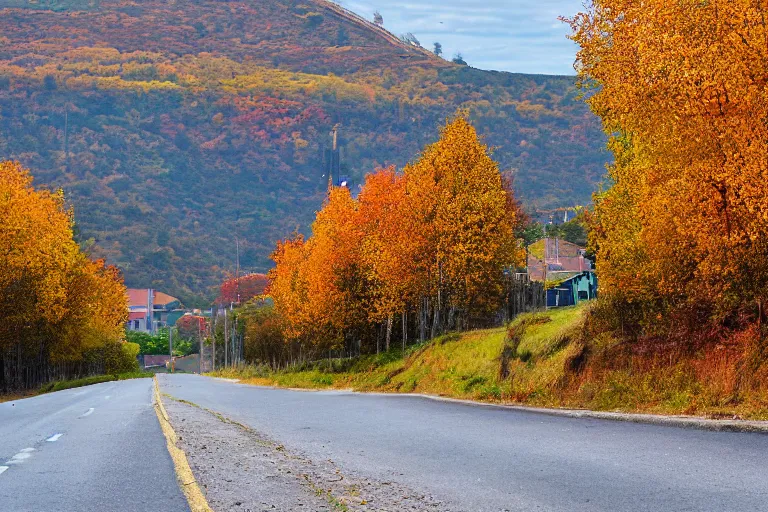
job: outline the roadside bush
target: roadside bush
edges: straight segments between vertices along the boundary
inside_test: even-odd
[[[640,307],[635,303],[630,303],[619,291],[609,294],[604,294],[596,300],[585,318],[585,335],[590,338],[602,333],[611,333],[626,337],[636,337],[641,333],[643,321],[643,313]]]
[[[138,331],[126,331],[125,335],[128,342],[134,343],[140,345],[140,353],[146,355],[168,354],[168,329],[160,329],[155,335]]]
[[[106,346],[104,350],[104,363],[105,373],[112,375],[124,373],[139,372],[139,365],[137,359],[139,352],[139,345],[135,343],[122,343],[116,342]]]
[[[280,361],[286,349],[286,341],[284,335],[284,327],[281,316],[276,312],[273,306],[265,305],[257,301],[248,303],[242,310],[240,317],[245,323],[244,349],[246,361],[253,364],[269,364],[275,361]]]

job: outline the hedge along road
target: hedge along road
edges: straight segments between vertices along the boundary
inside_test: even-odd
[[[0,510],[19,512],[147,511],[160,510],[172,512],[189,510],[188,504],[178,485],[175,470],[167,450],[166,442],[152,404],[153,379],[136,379],[88,386],[0,404]]]
[[[765,457],[768,452],[768,434],[716,432],[585,418],[558,417],[510,409],[484,407],[405,396],[368,395],[342,392],[305,392],[256,387],[191,375],[160,375],[161,391],[217,412],[266,435],[295,452],[316,460],[332,459],[341,470],[385,482],[397,482],[436,496],[455,510],[480,511],[695,511],[747,510],[768,512],[768,480]]]

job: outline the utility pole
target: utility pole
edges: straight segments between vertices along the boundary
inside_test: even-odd
[[[169,356],[170,354],[169,367],[170,373],[174,373],[173,347],[172,333],[172,329],[169,329]]]
[[[215,305],[211,309],[212,323],[211,331],[212,353],[212,371],[216,372],[215,371],[216,355],[215,347],[216,349],[216,329],[217,311]]]
[[[146,322],[150,334],[155,335],[154,313],[153,315],[154,305],[153,300],[154,290],[150,288],[151,289],[147,289],[147,318]]]
[[[232,350],[231,359],[233,368],[237,364],[238,360],[238,348],[237,325],[237,318],[233,317],[232,340],[231,346]]]
[[[198,318],[198,335],[199,357],[199,374],[202,375],[203,371],[203,348],[202,335],[200,321]]]
[[[548,265],[547,260],[549,253],[549,244],[550,240],[548,237],[544,239],[545,252],[543,264],[544,278],[545,287],[546,289],[546,285],[548,276]]]
[[[225,343],[224,350],[224,367],[226,368],[228,365],[228,337],[229,333],[228,328],[228,314],[225,308],[224,329],[224,339]]]
[[[236,302],[239,306],[240,302],[240,286],[239,277],[240,271],[239,248],[239,241],[238,237],[235,237],[236,241]]]

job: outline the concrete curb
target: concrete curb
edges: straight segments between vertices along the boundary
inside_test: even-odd
[[[719,420],[688,416],[666,416],[650,414],[611,412],[605,412],[575,409],[540,408],[513,404],[500,404],[453,398],[435,395],[414,393],[359,392],[355,390],[287,388],[275,386],[251,385],[236,379],[215,379],[219,380],[268,389],[275,389],[304,392],[313,392],[353,394],[392,397],[413,397],[477,407],[497,408],[534,414],[581,419],[592,419],[633,423],[719,432],[755,433],[768,434],[768,421],[728,420]]]
[[[650,414],[634,413],[606,412],[572,409],[555,409],[541,408],[518,405],[487,403],[421,394],[405,395],[475,406],[481,406],[499,408],[535,414],[570,418],[593,419],[644,424],[721,432],[764,433],[768,435],[768,421],[728,420],[718,420],[688,416],[666,416]],[[387,394],[376,393],[380,395],[393,396]]]

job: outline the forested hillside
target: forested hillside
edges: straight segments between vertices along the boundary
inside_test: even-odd
[[[0,0],[0,157],[17,160],[31,168],[39,184],[62,188],[75,208],[81,239],[93,239],[92,252],[123,268],[128,286],[161,288],[191,303],[202,297],[213,298],[212,288],[235,263],[235,237],[240,238],[242,270],[266,271],[275,241],[298,229],[304,233],[324,198],[323,155],[332,128],[340,123],[343,168],[358,185],[366,173],[385,165],[401,166],[417,157],[420,149],[434,140],[439,125],[459,108],[465,109],[504,170],[514,174],[516,192],[527,204],[545,208],[586,203],[604,172],[604,139],[598,121],[577,98],[573,78],[518,75],[481,71],[447,62],[422,49],[402,43],[382,29],[366,23],[328,3],[308,0],[216,1]]]

